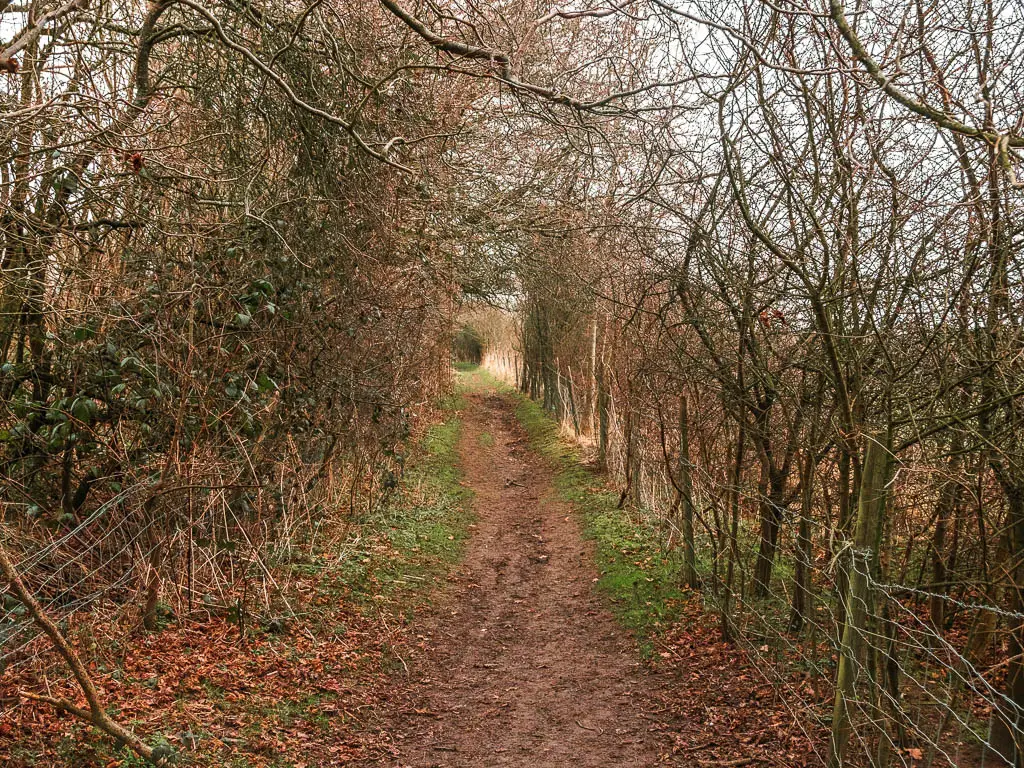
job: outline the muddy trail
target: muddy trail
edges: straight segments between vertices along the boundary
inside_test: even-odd
[[[649,766],[668,763],[669,741],[654,693],[664,682],[640,665],[634,641],[616,622],[594,590],[596,575],[589,545],[582,539],[578,519],[553,493],[551,469],[527,445],[527,438],[515,418],[513,401],[495,394],[475,393],[468,397],[460,448],[465,483],[473,489],[476,518],[463,563],[435,601],[435,607],[413,627],[426,650],[414,665],[408,689],[400,696],[402,710],[383,714],[382,730],[388,732],[394,748],[391,766]]]

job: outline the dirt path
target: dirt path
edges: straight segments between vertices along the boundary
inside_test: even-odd
[[[657,716],[646,711],[656,706],[648,697],[657,684],[640,666],[631,638],[618,626],[593,591],[596,573],[576,520],[566,505],[553,499],[550,470],[528,447],[509,400],[493,394],[470,395],[460,449],[466,481],[474,490],[478,522],[469,541],[465,561],[433,613],[417,631],[424,639],[427,652],[413,673],[420,675],[405,711],[394,714],[388,726],[398,755],[391,766],[652,766],[665,761]]]

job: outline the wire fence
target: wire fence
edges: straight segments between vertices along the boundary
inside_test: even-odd
[[[162,485],[156,476],[134,483],[111,496],[70,528],[26,524],[26,504],[7,503],[3,519],[22,521],[16,526],[7,523],[0,531],[20,579],[58,629],[87,662],[112,662],[131,647],[130,638],[149,620],[160,626],[173,621],[219,617],[236,624],[243,635],[249,625],[269,620],[287,621],[295,617],[290,601],[291,561],[309,551],[330,548],[344,558],[345,520],[366,512],[364,505],[379,504],[386,496],[366,492],[378,479],[367,469],[355,476],[355,464],[324,478],[318,465],[310,463],[293,466],[291,474],[279,466],[277,488],[240,483],[238,477],[209,475],[175,485]],[[9,582],[0,587],[0,721],[16,712],[22,690],[49,690],[69,680],[69,667]],[[352,511],[352,491],[358,487],[360,508]]]

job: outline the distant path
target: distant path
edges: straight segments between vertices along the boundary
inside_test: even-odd
[[[411,709],[384,716],[398,756],[390,766],[531,766],[582,766],[586,767],[651,766],[663,763],[667,746],[657,736],[659,718],[647,711],[656,706],[649,697],[657,684],[639,665],[633,641],[615,622],[592,589],[596,575],[590,552],[567,505],[555,499],[548,467],[528,447],[509,398],[487,393],[469,395],[460,448],[466,483],[474,489],[478,522],[467,545],[466,557],[449,590],[438,597],[436,610],[411,631],[426,638],[426,658],[415,667]]]

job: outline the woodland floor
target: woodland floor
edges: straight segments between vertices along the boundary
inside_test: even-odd
[[[539,407],[498,386],[481,374],[467,373],[458,408],[427,437],[416,480],[397,509],[359,531],[360,552],[339,572],[336,557],[314,556],[293,568],[293,590],[304,597],[297,609],[310,618],[282,633],[240,629],[215,611],[171,623],[159,633],[136,633],[119,658],[99,659],[89,665],[109,709],[149,738],[164,738],[181,754],[183,765],[240,768],[325,768],[329,766],[643,766],[672,765],[706,768],[758,765],[794,768],[821,764],[821,715],[827,712],[830,690],[815,690],[803,676],[771,681],[742,650],[723,642],[698,595],[681,590],[661,537],[618,509],[600,477],[584,468]],[[104,737],[47,707],[23,702],[0,717],[0,766],[127,768],[141,763]],[[0,701],[17,701],[17,690],[34,684],[28,674],[0,676]],[[74,699],[74,689],[67,684],[55,691]]]

